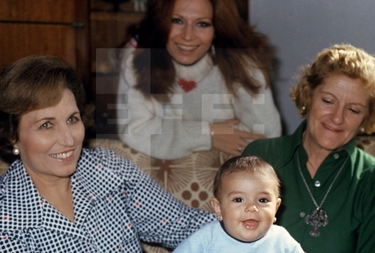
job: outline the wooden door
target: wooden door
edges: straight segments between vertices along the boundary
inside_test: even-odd
[[[0,0],[0,67],[26,56],[34,54],[54,55],[63,58],[73,65],[88,82],[89,80],[89,67],[87,63],[89,62],[88,27],[88,0]]]

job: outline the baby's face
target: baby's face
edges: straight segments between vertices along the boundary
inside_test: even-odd
[[[278,197],[277,181],[266,176],[256,173],[244,171],[240,171],[225,175],[222,179],[222,187],[220,191],[220,195],[218,199],[211,202],[216,213],[222,216],[226,231],[233,237],[239,240],[248,242],[256,240],[264,236],[274,222],[276,213],[281,201]]]

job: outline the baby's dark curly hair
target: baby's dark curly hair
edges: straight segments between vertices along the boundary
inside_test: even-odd
[[[216,174],[214,179],[213,190],[214,195],[217,199],[219,197],[222,185],[222,181],[223,177],[229,174],[241,171],[245,171],[253,173],[258,173],[266,176],[273,180],[275,180],[277,184],[277,190],[278,190],[277,194],[280,195],[280,181],[273,167],[267,162],[261,158],[256,156],[237,156],[229,159],[220,167]]]

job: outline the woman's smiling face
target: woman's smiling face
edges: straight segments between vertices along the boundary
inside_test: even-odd
[[[213,8],[211,2],[208,0],[176,0],[172,15],[172,23],[167,44],[167,49],[172,58],[178,63],[184,65],[189,65],[193,64],[202,58],[210,49],[214,37],[213,16]]]
[[[370,96],[368,91],[363,83],[360,79],[353,79],[341,74],[332,74],[323,80],[322,84],[317,87],[314,91],[310,110],[307,114],[308,125],[306,132],[305,140],[311,144],[329,152],[340,148],[351,140],[357,133],[369,111],[369,102]]]
[[[19,126],[19,140],[14,144],[20,151],[20,157],[27,171],[32,179],[36,177],[48,180],[52,179],[68,177],[75,171],[78,160],[80,156],[85,132],[84,126],[81,120],[80,112],[76,104],[75,98],[73,94],[69,89],[64,89],[60,102],[54,106],[31,111],[21,116]]]

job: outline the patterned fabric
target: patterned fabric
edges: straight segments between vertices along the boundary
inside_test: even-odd
[[[154,158],[139,152],[129,147],[125,144],[118,140],[110,139],[92,139],[89,144],[90,147],[103,147],[114,151],[118,154],[130,160],[151,176],[156,182],[178,199],[182,201],[189,206],[199,208],[207,211],[214,212],[209,202],[212,196],[213,186],[213,182],[216,172],[223,162],[230,158],[230,156],[216,150],[195,152],[191,155],[181,159],[169,160],[163,160]]]
[[[17,161],[12,164],[7,173],[0,178],[0,252],[7,252],[142,252],[140,240],[151,243],[160,243],[169,248],[175,248],[178,243],[207,222],[215,219],[214,215],[197,209],[189,208],[165,191],[145,173],[132,163],[112,152],[101,148],[96,149],[84,149],[75,173],[71,178],[75,217],[75,223],[71,222],[55,209],[39,194],[25,170],[21,161]]]
[[[356,146],[368,153],[374,156],[375,156],[375,137],[374,135],[370,136],[366,136],[364,135],[362,136],[358,136],[355,138]]]
[[[90,148],[100,146],[114,151],[118,154],[132,161],[136,164],[152,177],[155,181],[176,198],[180,200],[189,206],[199,208],[207,211],[214,212],[209,202],[211,197],[213,196],[212,192],[213,180],[217,170],[221,164],[230,157],[216,150],[194,152],[185,158],[173,160],[164,160],[156,159],[130,148],[121,141],[113,139],[92,139],[89,143]],[[168,253],[169,251],[161,247],[153,246],[146,244],[142,244],[144,252],[151,253]]]

